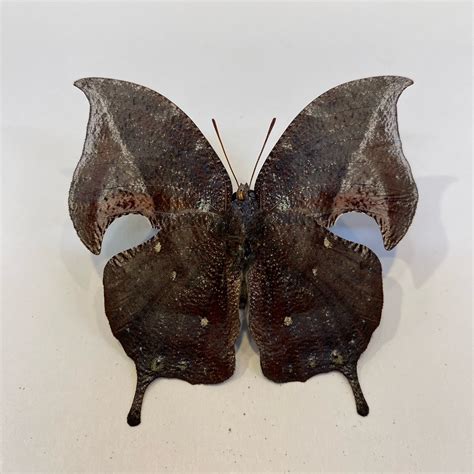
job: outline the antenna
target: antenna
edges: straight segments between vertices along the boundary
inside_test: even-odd
[[[228,165],[235,180],[238,188],[239,184],[239,183],[233,170],[227,155],[222,141],[218,130],[217,124],[214,118],[212,118],[212,122],[218,138],[220,144],[225,157]]]
[[[276,118],[274,117],[271,122],[265,139],[263,145],[259,154],[252,173],[249,185],[250,187],[258,164],[263,152],[269,137],[274,126],[276,121]]]

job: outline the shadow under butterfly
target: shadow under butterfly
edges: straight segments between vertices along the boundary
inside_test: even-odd
[[[386,249],[392,249],[406,233],[414,214],[418,198],[416,186],[401,147],[397,123],[396,104],[400,93],[413,82],[404,77],[382,76],[352,81],[330,90],[311,102],[291,123],[268,156],[256,180],[254,189],[242,183],[233,195],[230,178],[212,147],[189,117],[162,95],[134,83],[102,78],[84,78],[75,83],[89,98],[91,109],[83,153],[74,174],[69,197],[70,214],[79,237],[91,252],[99,254],[104,233],[114,218],[135,212],[146,217],[159,232],[147,241],[110,259],[104,270],[105,310],[113,333],[136,364],[137,387],[127,421],[131,426],[139,424],[143,397],[148,385],[157,377],[179,378],[192,383],[220,383],[232,375],[235,365],[235,343],[240,331],[239,304],[249,304],[249,330],[259,349],[263,374],[274,382],[303,381],[319,373],[336,370],[345,375],[352,388],[358,413],[365,417],[369,410],[357,378],[357,362],[380,322],[383,300],[381,265],[376,255],[364,246],[339,238],[328,230],[340,214],[352,211],[364,212],[375,219],[381,230]]]

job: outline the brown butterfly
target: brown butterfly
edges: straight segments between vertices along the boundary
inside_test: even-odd
[[[230,178],[212,147],[189,117],[162,95],[136,84],[111,79],[85,78],[74,83],[88,96],[91,108],[83,154],[73,176],[69,199],[70,214],[79,237],[92,253],[100,253],[102,238],[109,224],[116,218],[133,212],[147,217],[158,233],[143,244],[112,257],[104,269],[105,310],[113,333],[136,364],[137,386],[127,423],[139,425],[142,400],[147,386],[157,377],[179,378],[192,383],[220,383],[232,375],[235,365],[235,342],[240,330],[239,305],[249,304],[249,329],[259,348],[263,375],[276,382],[303,381],[319,373],[336,370],[345,375],[351,385],[359,414],[365,416],[369,410],[357,378],[357,363],[380,319],[383,302],[381,265],[376,255],[364,246],[340,238],[328,230],[342,213],[360,211],[372,216],[381,228],[385,248],[392,249],[405,234],[414,216],[418,194],[409,166],[403,154],[397,126],[396,103],[400,93],[413,82],[403,77],[384,76],[352,81],[330,90],[311,102],[291,123],[268,156],[253,186],[241,183],[233,195]]]

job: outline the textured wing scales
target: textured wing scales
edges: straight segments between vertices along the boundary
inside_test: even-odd
[[[368,415],[368,407],[359,384],[357,374],[357,362],[361,354],[366,348],[373,332],[379,324],[383,302],[381,265],[376,255],[367,248],[338,237],[319,225],[314,217],[291,211],[261,215],[256,226],[256,237],[252,245],[255,258],[248,275],[250,314],[249,319],[250,330],[259,348],[262,369],[265,376],[276,382],[303,381],[317,374],[335,370],[344,374],[350,382],[355,397],[358,413],[362,415]]]
[[[393,76],[382,76],[348,82],[330,90],[313,101],[296,117],[281,137],[265,162],[257,179],[255,189],[262,209],[269,211],[273,209],[297,209],[316,215],[320,224],[329,228],[340,214],[351,211],[360,211],[372,216],[380,226],[386,249],[392,249],[405,234],[413,218],[418,198],[417,190],[408,163],[404,157],[398,132],[396,103],[403,90],[413,82],[409,79]]]
[[[97,78],[85,78],[74,83],[89,97],[90,113],[86,139],[82,155],[75,171],[70,190],[69,203],[70,214],[78,234],[85,245],[94,253],[99,253],[103,236],[107,227],[116,217],[131,213],[139,213],[149,218],[152,223],[158,212],[176,212],[189,209],[198,209],[223,214],[230,204],[232,186],[224,167],[210,145],[191,119],[175,105],[163,96],[147,88],[125,81]]]
[[[105,308],[113,333],[121,343],[129,356],[134,360],[137,371],[137,387],[134,400],[128,417],[129,425],[140,424],[140,412],[144,393],[150,382],[159,377],[179,378],[192,383],[220,383],[232,375],[235,363],[235,342],[240,329],[239,310],[239,298],[241,279],[239,244],[229,245],[224,238],[230,231],[227,223],[212,213],[188,212],[177,215],[169,215],[161,218],[159,224],[160,230],[155,237],[138,247],[115,256],[106,265],[104,275]]]
[[[232,186],[224,167],[210,145],[189,117],[171,102],[159,94],[144,87],[127,82],[100,78],[88,78],[75,82],[90,100],[90,114],[82,157],[75,171],[69,194],[70,214],[81,241],[94,253],[99,253],[103,236],[108,226],[115,218],[125,214],[138,213],[147,217],[158,230],[158,234],[144,244],[116,255],[107,264],[104,271],[105,309],[112,331],[137,366],[137,388],[128,419],[129,425],[139,424],[142,401],[147,386],[157,377],[179,378],[192,383],[219,383],[233,374],[235,360],[234,345],[240,326],[238,309],[241,278],[239,242],[243,239],[238,229],[233,229],[229,214]],[[238,233],[229,243],[225,237],[232,232]]]

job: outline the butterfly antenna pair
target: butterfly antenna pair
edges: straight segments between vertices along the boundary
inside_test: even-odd
[[[251,188],[252,181],[257,168],[257,167],[266,145],[269,137],[275,124],[276,120],[275,116],[271,122],[265,139],[263,145],[259,154],[252,173],[249,185]]]
[[[251,188],[252,181],[259,162],[264,150],[269,137],[277,119],[274,117],[271,122],[265,139],[252,172],[252,173],[249,185]],[[239,183],[233,170],[221,139],[215,119],[211,119],[217,136],[223,152],[232,174],[236,182],[237,186],[239,186]]]
[[[219,141],[228,165],[235,180],[238,188],[239,184],[239,183],[234,172],[229,159],[226,152],[222,141],[218,130],[217,124],[214,118],[212,118],[212,122]]]

